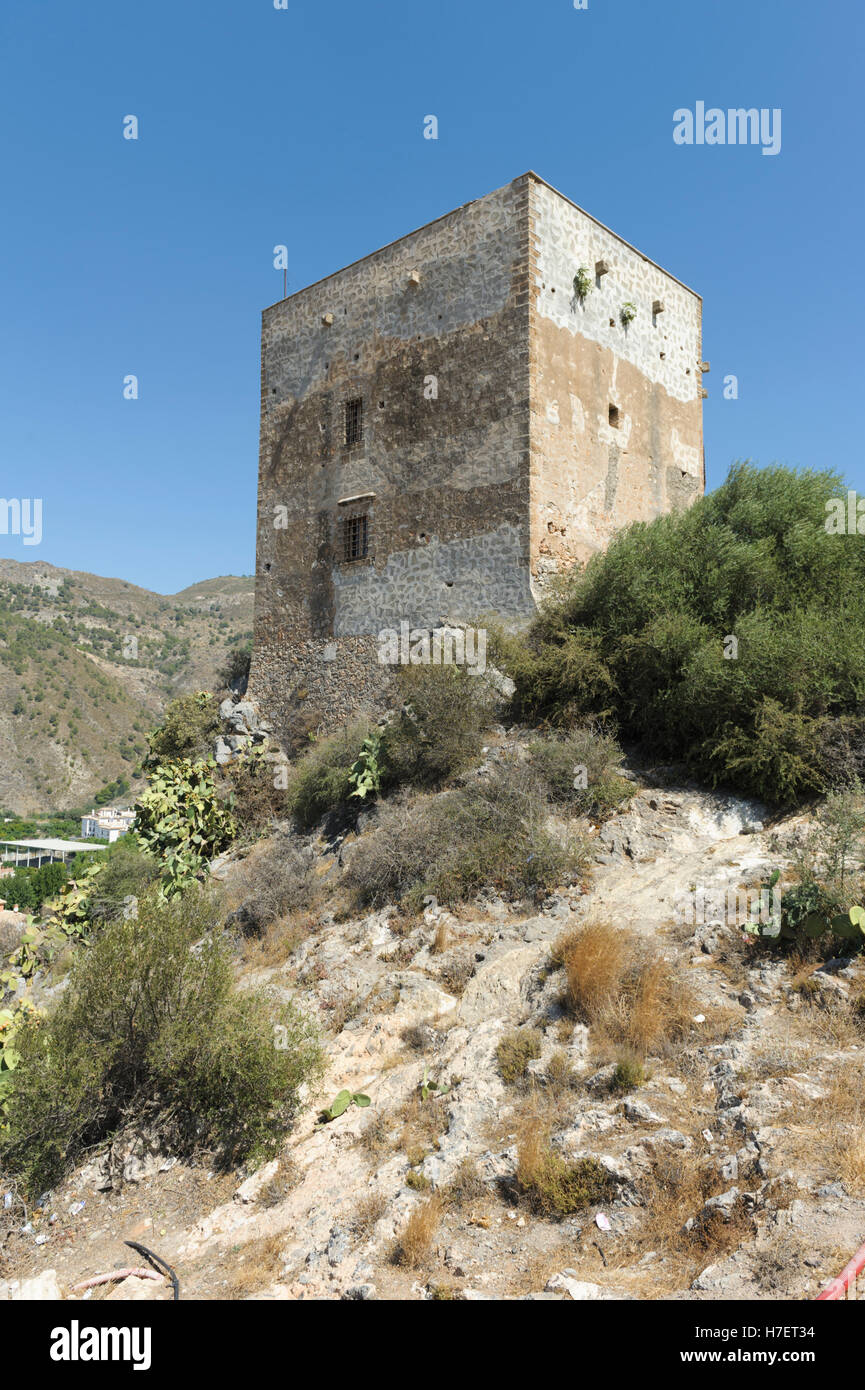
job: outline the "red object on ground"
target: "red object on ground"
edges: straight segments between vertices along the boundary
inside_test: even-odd
[[[850,1285],[865,1269],[865,1244],[863,1244],[837,1278],[831,1281],[820,1294],[816,1301],[831,1301],[838,1300],[844,1297]]]

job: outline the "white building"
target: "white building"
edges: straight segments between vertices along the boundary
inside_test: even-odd
[[[108,840],[110,844],[129,831],[135,819],[135,811],[127,808],[102,808],[93,810],[87,815],[82,817],[81,828],[82,839],[94,838]]]

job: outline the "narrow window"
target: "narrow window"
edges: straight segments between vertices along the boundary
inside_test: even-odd
[[[347,446],[359,445],[363,440],[363,402],[361,398],[356,398],[345,402],[345,442]]]
[[[609,423],[611,427],[619,428],[620,421],[619,418],[619,408],[615,405],[611,403],[609,406]]]
[[[365,558],[368,553],[368,515],[359,515],[343,519],[343,556],[345,561],[351,561]]]

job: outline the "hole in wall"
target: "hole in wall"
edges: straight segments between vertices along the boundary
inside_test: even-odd
[[[619,428],[620,424],[620,414],[618,406],[611,403],[610,402],[608,411],[609,425],[615,428]]]

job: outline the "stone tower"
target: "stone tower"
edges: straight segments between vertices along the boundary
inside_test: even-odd
[[[376,702],[390,673],[377,662],[378,634],[384,628],[429,628],[496,615],[507,620],[530,617],[552,573],[587,560],[620,526],[690,504],[703,490],[701,298],[531,172],[271,306],[263,314],[255,633],[251,690],[276,715],[300,699],[331,719]]]

